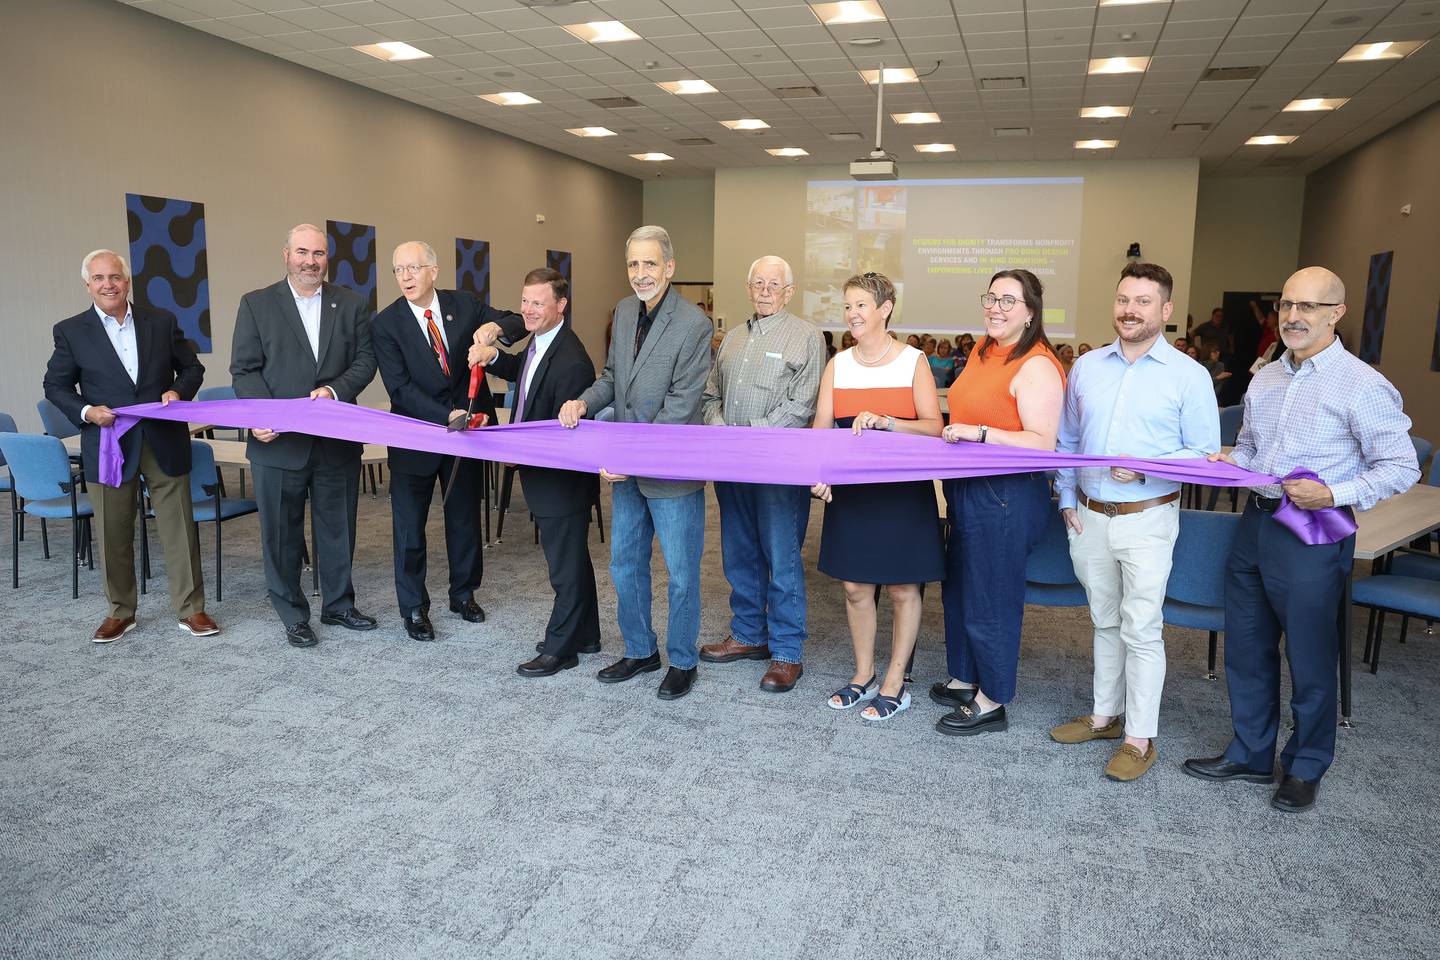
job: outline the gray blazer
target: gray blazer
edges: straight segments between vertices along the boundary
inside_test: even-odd
[[[234,331],[230,371],[238,399],[292,398],[306,397],[318,386],[332,387],[339,401],[353,403],[375,376],[377,365],[370,333],[372,315],[365,300],[351,290],[328,283],[323,283],[318,362],[312,352],[287,279],[245,295],[240,302]],[[298,432],[284,432],[269,444],[250,438],[246,453],[253,463],[288,469],[303,469],[316,442],[326,463],[338,464],[350,458],[359,459],[362,444],[314,437]]]
[[[696,306],[669,289],[664,303],[655,318],[638,357],[634,353],[640,301],[633,295],[622,300],[615,308],[609,354],[599,379],[581,394],[590,417],[613,403],[616,422],[695,424],[702,423],[702,397],[712,362],[710,346],[712,323]],[[641,494],[654,498],[672,498],[686,495],[703,488],[703,481],[678,481],[636,478]]]

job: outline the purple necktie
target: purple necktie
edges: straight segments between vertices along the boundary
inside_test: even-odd
[[[535,339],[533,336],[526,352],[520,375],[516,382],[516,397],[511,422],[517,423],[522,421],[525,397],[525,386],[526,376],[532,366],[535,355]]]

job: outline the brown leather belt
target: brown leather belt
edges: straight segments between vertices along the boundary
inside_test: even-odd
[[[1077,496],[1080,504],[1093,511],[1112,518],[1121,515],[1129,515],[1142,512],[1146,509],[1179,500],[1180,494],[1179,490],[1168,495],[1135,502],[1115,503],[1097,501],[1091,499],[1081,490],[1077,490]]]

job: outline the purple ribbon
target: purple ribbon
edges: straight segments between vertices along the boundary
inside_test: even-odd
[[[1221,486],[1250,486],[1277,483],[1277,478],[1206,458],[1162,459],[1093,456],[970,443],[947,444],[940,439],[869,430],[857,436],[848,431],[648,424],[584,421],[572,431],[553,420],[491,427],[473,431],[448,432],[444,426],[343,402],[304,399],[230,400],[141,404],[118,409],[114,426],[102,429],[98,470],[101,483],[118,485],[125,465],[118,438],[143,418],[288,432],[489,460],[594,473],[602,467],[613,473],[654,478],[800,485],[873,483],[987,476],[1075,467],[1122,466],[1173,481]],[[1298,529],[1275,513],[1307,543],[1336,541],[1310,539],[1313,523]],[[1297,511],[1311,518],[1322,511]]]
[[[1337,543],[1356,533],[1358,526],[1351,512],[1343,508],[1333,507],[1310,510],[1299,507],[1282,491],[1281,502],[1273,514],[1274,519],[1289,529],[1306,545],[1323,545]],[[1300,467],[1287,475],[1284,480],[1304,479],[1323,482],[1316,473]]]

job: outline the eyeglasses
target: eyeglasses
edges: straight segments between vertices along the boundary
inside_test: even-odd
[[[998,304],[1002,312],[1008,312],[1015,307],[1017,303],[1022,303],[1026,302],[1011,295],[1006,295],[997,297],[989,293],[980,296],[980,301],[983,308],[988,309],[995,307]]]
[[[1308,316],[1313,315],[1319,308],[1341,306],[1337,303],[1306,301],[1281,300],[1276,302],[1275,306],[1278,313],[1284,314],[1296,309],[1303,315]]]
[[[791,284],[773,280],[767,281],[757,279],[749,282],[749,287],[758,292],[765,292],[776,293],[791,286]]]
[[[410,275],[417,274],[426,269],[436,266],[432,264],[407,264],[403,265],[398,265],[393,267],[393,273],[397,276]]]

